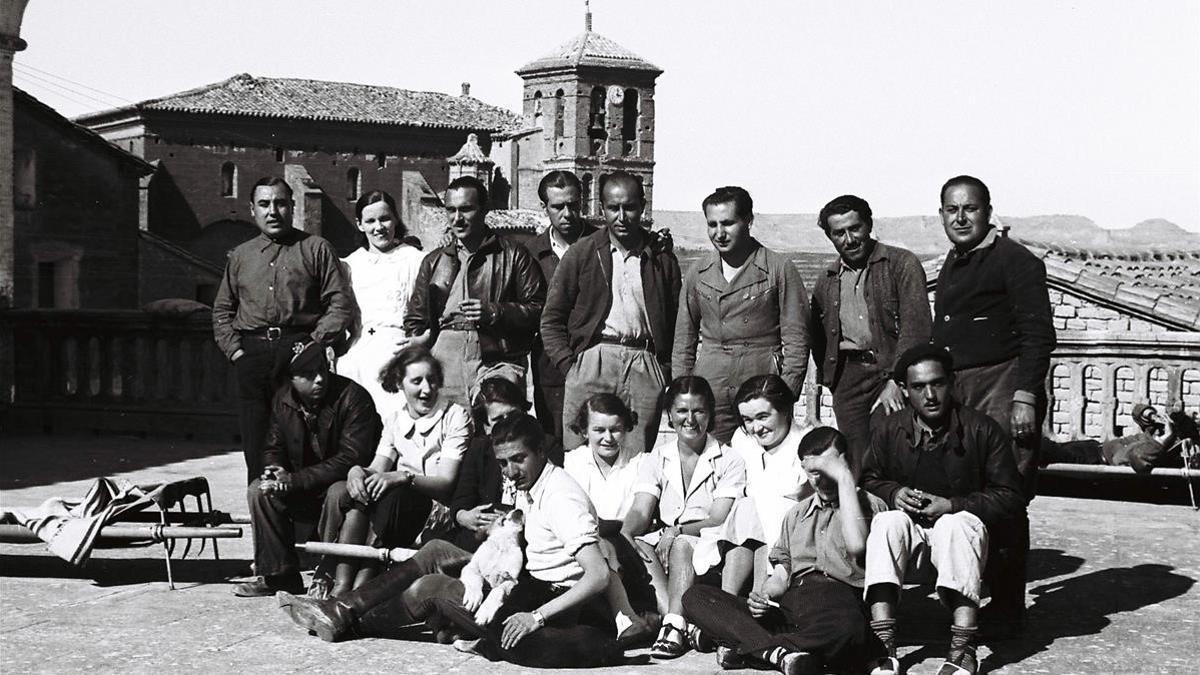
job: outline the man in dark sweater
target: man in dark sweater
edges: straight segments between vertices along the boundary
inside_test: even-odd
[[[950,650],[939,675],[973,675],[977,668],[975,641],[984,570],[990,544],[1006,544],[1019,534],[1019,524],[1026,511],[1009,438],[991,418],[956,401],[952,393],[954,374],[952,357],[944,350],[928,344],[909,349],[898,359],[894,376],[902,385],[912,410],[889,416],[872,429],[870,447],[864,461],[861,486],[896,510],[875,515],[866,546],[865,585],[872,627],[889,652],[873,672],[877,675],[893,675],[899,670],[895,655],[895,609],[908,570],[935,568],[938,597],[953,613]]]
[[[595,232],[596,228],[586,222],[582,214],[583,189],[578,177],[570,171],[556,170],[547,173],[539,183],[538,194],[551,225],[543,232],[524,244],[541,269],[548,288],[552,281],[559,262],[569,247],[582,238]],[[564,376],[547,356],[539,334],[535,339],[531,356],[534,390],[534,410],[546,433],[561,442],[563,431]]]
[[[946,348],[953,355],[955,366],[955,395],[963,404],[991,416],[1016,442],[1015,451],[1026,500],[1032,499],[1036,459],[1047,402],[1045,384],[1055,340],[1044,263],[1023,246],[1004,236],[990,222],[992,211],[989,188],[976,177],[960,176],[948,180],[942,188],[940,212],[947,236],[953,245],[939,273],[934,308],[933,343]]]

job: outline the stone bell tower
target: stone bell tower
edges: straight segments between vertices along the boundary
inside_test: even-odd
[[[647,197],[647,216],[652,215],[654,155],[654,81],[663,71],[612,40],[593,31],[590,7],[585,15],[584,31],[548,54],[525,65],[515,72],[524,79],[523,123],[526,128],[540,128],[532,140],[538,146],[533,154],[541,157],[539,162],[522,163],[519,171],[538,174],[520,177],[522,183],[535,182],[546,171],[564,169],[576,172],[584,186],[585,213],[599,214],[599,188],[607,174],[617,170],[624,170],[638,177],[644,185]],[[527,190],[520,193],[520,208],[540,208],[537,195]]]

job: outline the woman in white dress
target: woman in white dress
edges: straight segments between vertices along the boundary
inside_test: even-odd
[[[343,260],[344,269],[351,283],[359,309],[351,329],[349,350],[337,361],[336,372],[359,383],[370,393],[383,419],[403,404],[402,398],[384,391],[380,384],[380,371],[408,341],[402,328],[406,308],[423,255],[419,247],[409,244],[393,198],[386,191],[374,190],[362,195],[356,203],[357,228],[365,235],[367,246],[353,252]]]
[[[741,424],[731,440],[731,448],[745,463],[747,477],[744,495],[735,502],[729,516],[721,526],[703,532],[696,553],[697,570],[700,574],[724,560],[721,589],[738,596],[753,573],[752,590],[759,590],[770,570],[767,555],[778,538],[785,514],[802,499],[813,492],[798,455],[800,441],[810,429],[802,427],[793,418],[794,396],[783,378],[773,374],[752,377],[741,385],[733,399]]]

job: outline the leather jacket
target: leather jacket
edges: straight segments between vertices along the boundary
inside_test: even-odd
[[[521,359],[530,352],[546,296],[546,285],[540,268],[525,247],[489,230],[480,248],[468,258],[467,271],[470,297],[487,301],[493,305],[495,313],[490,323],[478,325],[481,354],[485,361]],[[430,332],[429,345],[434,344],[451,288],[462,266],[458,256],[458,245],[456,241],[431,251],[422,261],[406,311],[403,328],[412,334]]]
[[[967,510],[986,524],[993,541],[1002,543],[1017,535],[1017,523],[1026,510],[1010,439],[992,418],[955,402],[947,430],[944,457],[946,475],[952,488],[952,495],[939,495],[952,501],[951,513]],[[892,508],[896,508],[895,494],[902,487],[915,487],[912,482],[922,448],[918,447],[915,413],[910,409],[885,417],[872,427],[871,442],[864,460],[860,483],[863,488],[881,498]]]
[[[290,384],[280,388],[273,399],[271,420],[265,442],[263,465],[279,465],[290,472],[296,489],[320,493],[337,481],[345,480],[351,466],[369,464],[379,443],[382,427],[381,419],[368,392],[356,383],[342,376],[330,374],[327,393],[316,413],[313,432],[317,442],[313,444],[302,407]],[[306,447],[317,461],[305,464]]]

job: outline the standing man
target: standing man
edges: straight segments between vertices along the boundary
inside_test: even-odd
[[[306,340],[288,342],[279,357],[279,370],[290,377],[274,398],[263,460],[263,472],[250,485],[247,493],[253,532],[256,579],[234,586],[234,594],[244,597],[270,596],[281,590],[295,592],[302,588],[295,542],[295,521],[317,523],[328,487],[346,479],[350,467],[368,464],[379,442],[382,426],[371,396],[364,388],[347,378],[331,374],[323,345]]]
[[[487,189],[476,177],[464,176],[452,181],[446,191],[445,209],[453,241],[433,251],[422,260],[404,320],[404,330],[417,341],[426,344],[444,368],[443,398],[469,408],[482,380],[492,377],[504,378],[524,387],[527,360],[545,299],[545,286],[541,271],[524,247],[495,234],[485,223],[488,201]]]
[[[804,284],[794,264],[784,256],[762,246],[749,232],[753,221],[753,200],[746,190],[736,185],[718,188],[701,202],[708,233],[716,254],[696,260],[683,280],[672,357],[675,376],[696,375],[707,379],[716,395],[715,437],[727,444],[740,424],[733,402],[736,391],[744,381],[756,375],[779,374],[798,399],[805,376],[809,354],[808,321],[808,300]]]
[[[1026,501],[1032,499],[1036,460],[1047,403],[1045,383],[1056,342],[1043,262],[1021,245],[1002,235],[991,223],[992,208],[989,188],[977,178],[964,175],[949,179],[942,188],[940,213],[947,236],[953,245],[939,274],[935,299],[933,342],[952,353],[956,365],[955,394],[961,402],[990,416],[1014,439],[1018,468],[1022,476]]]
[[[916,256],[906,249],[885,245],[872,238],[872,211],[867,201],[854,195],[842,195],[824,205],[817,221],[839,255],[816,281],[812,301],[814,359],[821,384],[831,390],[838,427],[847,437],[850,450],[849,462],[857,476],[868,444],[872,413],[879,408],[886,415],[904,408],[904,394],[891,376],[897,356],[912,347],[930,341],[931,323],[924,270]]]
[[[581,239],[566,251],[555,274],[541,322],[542,338],[547,357],[565,377],[564,416],[573,416],[582,402],[595,393],[614,393],[626,401],[638,417],[638,429],[632,430],[628,441],[638,453],[653,447],[661,417],[657,401],[670,375],[670,356],[680,288],[680,273],[677,259],[658,235],[642,227],[641,220],[646,205],[642,183],[628,172],[618,171],[608,175],[600,190],[607,227]],[[584,441],[580,435],[564,428],[564,448],[574,448]]]
[[[558,264],[570,246],[583,237],[594,233],[596,229],[587,223],[582,216],[582,186],[576,174],[563,170],[555,170],[545,174],[538,187],[538,193],[550,223],[546,231],[525,243],[528,250],[540,267],[548,287],[552,282]],[[531,356],[534,381],[534,408],[538,419],[547,433],[562,442],[563,418],[564,376],[546,355],[539,334],[535,339]]]
[[[865,586],[872,627],[889,653],[872,672],[878,675],[894,675],[900,671],[896,659],[896,608],[907,571],[929,563],[936,571],[936,590],[941,601],[952,611],[951,643],[941,674],[972,675],[977,671],[976,640],[984,567],[988,560],[989,544],[1009,545],[1019,537],[1019,522],[1025,518],[1025,505],[1008,435],[989,417],[957,402],[952,392],[954,373],[952,357],[944,350],[928,344],[911,348],[899,357],[894,375],[903,386],[911,410],[886,417],[871,431],[871,443],[862,469],[861,486],[895,510],[875,515],[866,544]]]
[[[249,210],[261,234],[235,248],[230,255],[213,307],[213,330],[216,343],[234,365],[238,387],[241,436],[249,484],[263,473],[260,461],[274,392],[273,371],[279,352],[305,336],[326,347],[342,337],[352,321],[355,302],[333,246],[325,239],[293,228],[293,190],[279,177],[264,177],[254,184]]]

